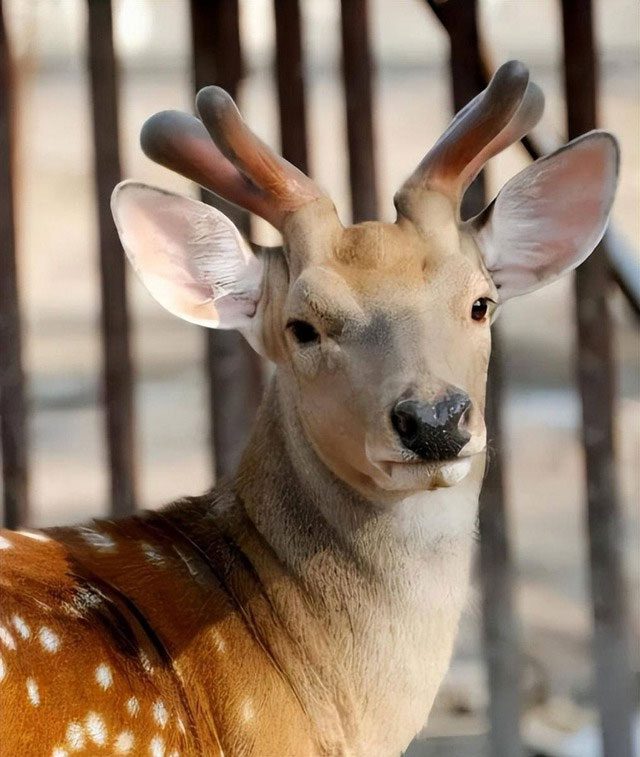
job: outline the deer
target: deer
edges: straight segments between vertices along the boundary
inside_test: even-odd
[[[604,233],[615,193],[619,158],[615,137],[595,130],[529,165],[509,181],[479,216],[461,219],[462,195],[488,160],[529,132],[541,117],[544,99],[522,62],[509,61],[498,69],[485,90],[463,108],[395,195],[396,221],[343,225],[330,198],[313,181],[271,150],[250,129],[225,90],[208,86],[196,95],[197,116],[170,110],[154,115],[142,127],[141,144],[146,156],[273,224],[284,244],[269,249],[252,246],[224,214],[209,204],[129,180],[114,189],[112,210],[124,250],[145,288],[169,312],[203,327],[239,330],[256,351],[275,366],[238,471],[206,493],[120,520],[99,519],[76,526],[1,533],[0,740],[5,755],[238,755],[242,756],[399,755],[424,725],[448,666],[467,592],[476,537],[478,501],[486,462],[485,391],[491,343],[491,324],[505,301],[536,289],[575,268],[593,251]]]

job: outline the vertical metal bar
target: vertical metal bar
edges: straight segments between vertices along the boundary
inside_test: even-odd
[[[480,503],[479,518],[480,540],[480,571],[482,595],[484,649],[488,671],[490,693],[491,753],[494,757],[516,757],[523,753],[520,732],[521,686],[521,660],[517,625],[513,607],[513,570],[508,537],[508,519],[505,499],[502,448],[502,425],[501,410],[502,388],[502,368],[499,330],[494,326],[492,332],[492,352],[487,391],[486,416],[491,450]],[[456,112],[484,88],[484,83],[478,31],[477,5],[475,1],[455,0],[445,3],[430,0],[429,5],[449,34],[451,42],[451,70],[454,104]],[[484,182],[480,176],[465,195],[462,210],[464,218],[482,210],[485,196]]]
[[[213,466],[217,477],[229,475],[236,469],[245,446],[260,399],[262,386],[262,368],[260,359],[240,334],[234,331],[206,330],[206,367],[209,383],[210,420]],[[194,86],[196,91],[204,86],[214,84],[221,86],[235,98],[242,73],[242,64],[238,0],[190,0]],[[247,235],[249,230],[249,214],[203,190],[202,199],[218,207]]]
[[[113,45],[112,12],[111,0],[88,0],[88,61],[90,74],[93,126],[95,181],[99,234],[101,295],[102,303],[101,319],[103,352],[103,383],[111,490],[111,513],[115,516],[124,516],[134,511],[136,506],[133,401],[133,373],[129,341],[129,323],[126,294],[125,259],[110,211],[110,195],[121,176],[118,137],[118,122],[117,69]]]
[[[11,62],[2,4],[0,0],[0,433],[2,456],[4,499],[4,524],[10,528],[16,528],[28,522],[27,462],[27,445],[25,381],[22,362],[20,305],[19,301],[14,218],[13,191],[13,147],[12,130],[14,119]]]
[[[378,207],[375,160],[375,146],[372,97],[372,62],[370,48],[367,0],[341,0],[342,66],[345,100],[352,210],[353,222],[377,219]]]
[[[459,110],[484,88],[479,42],[476,0],[467,1],[453,0],[447,3],[441,3],[433,0],[430,5],[445,28],[450,39],[450,72],[452,85],[453,105],[454,113]],[[481,173],[464,195],[461,211],[463,219],[481,212],[485,202],[485,176]]]
[[[299,0],[274,0],[274,7],[276,38],[276,66],[280,122],[281,145],[282,155],[304,172],[308,172],[307,128],[306,117],[301,22],[301,18]]]
[[[520,730],[522,664],[517,622],[513,605],[514,573],[509,538],[508,517],[504,487],[504,476],[502,452],[502,356],[500,332],[494,325],[492,332],[492,351],[487,392],[486,415],[490,444],[487,471],[480,500],[479,517],[480,545],[480,570],[482,593],[482,611],[484,648],[488,672],[490,693],[489,715],[491,726],[491,754],[497,757],[516,757],[523,754]]]
[[[632,756],[632,687],[626,622],[627,618],[624,582],[621,561],[621,518],[617,490],[613,429],[615,383],[612,351],[613,337],[607,295],[608,272],[606,255],[601,246],[577,271],[576,280],[578,342],[578,380],[582,403],[583,430],[587,483],[587,517],[589,534],[590,580],[594,622],[593,644],[596,676],[596,695],[600,712],[604,753],[608,757],[628,757]],[[562,0],[562,10],[568,134],[570,139],[595,127],[597,120],[597,90],[596,59],[591,0]]]

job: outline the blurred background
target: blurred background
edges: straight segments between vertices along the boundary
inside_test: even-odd
[[[72,522],[109,513],[109,486],[100,391],[101,351],[99,325],[98,227],[94,185],[91,98],[87,67],[87,5],[80,0],[2,0],[4,17],[14,62],[16,244],[24,334],[24,365],[28,378],[30,465],[30,525]],[[584,756],[600,754],[594,698],[585,502],[586,490],[580,426],[580,401],[576,388],[574,284],[570,276],[539,292],[508,304],[499,319],[503,351],[503,453],[510,540],[516,574],[514,599],[521,643],[526,657],[524,739],[533,753]],[[169,316],[129,277],[137,436],[135,453],[140,507],[156,507],[178,496],[199,493],[213,484],[202,330]],[[393,220],[392,195],[446,126],[452,111],[448,36],[427,3],[416,0],[370,0],[368,18],[373,66],[373,117],[380,217]],[[113,0],[114,41],[120,72],[120,143],[123,175],[194,195],[194,186],[146,160],[138,146],[138,132],[146,116],[165,108],[192,109],[193,73],[190,5],[184,0]],[[622,148],[621,181],[612,217],[616,229],[639,255],[640,234],[640,6],[636,0],[601,0],[593,3],[600,83],[599,125],[616,133]],[[341,68],[340,3],[336,0],[301,0],[311,174],[333,197],[344,222],[350,219],[348,156]],[[640,353],[637,317],[618,289],[612,289],[613,348],[616,368],[615,441],[622,522],[620,548],[630,607],[633,670],[640,660]],[[478,4],[482,41],[494,64],[518,57],[528,65],[548,100],[541,131],[565,140],[560,4],[552,0],[481,0]],[[411,755],[486,755],[488,689],[480,649],[480,599],[473,589],[455,661],[425,735],[439,738],[412,746]],[[238,92],[243,113],[254,130],[271,145],[279,146],[278,100],[273,68],[275,37],[273,1],[240,0],[240,21],[244,69]],[[529,159],[517,145],[491,162],[487,176],[489,197]],[[268,245],[278,240],[272,229],[253,219],[252,240]]]

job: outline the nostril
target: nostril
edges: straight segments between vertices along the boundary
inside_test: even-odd
[[[420,430],[420,419],[416,409],[416,403],[409,400],[404,400],[397,404],[392,411],[391,416],[392,425],[400,437],[405,442],[410,442],[418,437]]]
[[[449,396],[445,401],[445,406],[447,410],[449,425],[457,427],[462,427],[466,422],[471,406],[471,401],[467,394],[460,393]]]

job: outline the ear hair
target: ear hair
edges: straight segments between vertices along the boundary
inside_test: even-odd
[[[242,332],[254,347],[260,351],[261,330],[257,313],[262,290],[263,263],[253,252],[231,221],[218,210],[204,203],[139,183],[126,181],[116,187],[112,196],[112,211],[125,252],[142,282],[155,299],[171,312],[188,321],[209,327],[227,329],[236,328]]]

